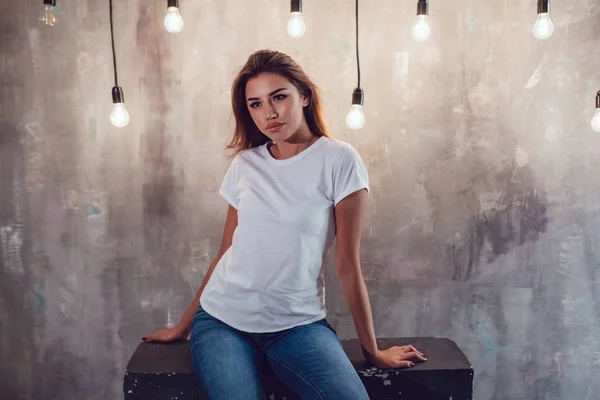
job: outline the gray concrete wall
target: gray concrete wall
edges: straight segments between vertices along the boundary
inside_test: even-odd
[[[112,75],[107,0],[62,0],[56,28],[48,29],[37,22],[42,0],[3,1],[0,22],[0,397],[10,399],[119,399],[125,363],[143,335],[179,320],[217,250],[227,205],[216,192],[229,162],[222,147],[233,131],[228,91],[234,74],[253,50],[270,47],[288,52],[300,62],[324,91],[329,126],[333,135],[354,145],[368,164],[372,185],[362,247],[362,262],[373,305],[378,336],[440,335],[456,340],[476,368],[476,400],[533,399],[593,400],[600,397],[600,349],[600,135],[590,129],[595,93],[600,87],[600,4],[599,0],[553,1],[554,37],[541,43],[530,34],[536,11],[534,0],[431,0],[432,38],[426,45],[415,44],[410,35],[416,0],[365,0],[361,2],[361,56],[367,123],[361,131],[351,131],[343,123],[356,82],[352,0],[304,1],[307,35],[295,41],[286,34],[289,1],[181,0],[186,26],[179,35],[168,34],[162,26],[166,1],[115,1],[115,29],[120,78],[132,122],[125,130],[110,126]],[[328,262],[328,304],[331,320],[343,337],[355,336],[349,312]]]

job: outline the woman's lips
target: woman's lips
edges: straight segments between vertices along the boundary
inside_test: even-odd
[[[267,131],[272,132],[279,132],[283,126],[285,124],[281,123],[276,123],[274,124],[269,124],[266,129]]]

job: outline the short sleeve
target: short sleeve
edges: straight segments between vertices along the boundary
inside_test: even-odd
[[[238,207],[238,202],[237,183],[239,158],[236,156],[231,163],[227,171],[226,172],[219,190],[220,195],[232,206],[237,209]]]
[[[367,169],[362,159],[357,151],[350,144],[344,144],[337,153],[333,166],[333,184],[334,206],[349,195],[361,189],[369,190],[369,181]]]

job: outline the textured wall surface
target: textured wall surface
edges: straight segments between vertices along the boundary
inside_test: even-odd
[[[38,23],[42,0],[3,1],[0,23],[0,397],[8,399],[119,399],[125,364],[142,336],[176,321],[185,310],[219,244],[227,204],[216,192],[229,161],[223,148],[232,131],[229,91],[234,74],[252,51],[261,48],[277,48],[293,55],[323,89],[331,134],[356,146],[368,165],[372,186],[361,254],[378,336],[446,336],[456,341],[476,368],[476,400],[500,399],[590,400],[600,398],[600,151],[600,136],[589,128],[595,93],[600,87],[600,0],[553,1],[554,36],[542,43],[530,34],[536,11],[535,0],[431,0],[430,12],[433,35],[427,44],[416,44],[409,34],[415,18],[416,0],[363,0],[361,8],[361,62],[367,122],[361,131],[351,131],[343,123],[356,81],[352,0],[304,1],[307,34],[297,41],[286,33],[288,0],[181,0],[186,27],[178,36],[167,33],[162,24],[167,1],[115,0],[115,32],[120,81],[132,122],[122,130],[110,125],[112,79],[108,0],[62,0],[55,28]],[[342,337],[355,336],[351,318],[328,261],[328,304],[331,320]]]

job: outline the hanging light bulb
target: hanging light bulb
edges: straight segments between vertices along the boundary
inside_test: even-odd
[[[596,110],[592,118],[591,122],[591,126],[594,131],[599,132],[600,132],[600,92],[599,90],[596,96]]]
[[[56,18],[54,12],[56,4],[56,0],[43,0],[43,12],[40,18],[41,22],[48,26],[54,26],[56,23]]]
[[[298,38],[304,35],[306,28],[302,13],[302,0],[291,0],[291,12],[290,17],[288,21],[287,28],[289,35],[295,38]]]
[[[554,25],[550,17],[549,9],[550,7],[550,0],[538,0],[537,5],[537,17],[534,25],[532,31],[534,36],[539,39],[547,39],[553,34],[554,30]]]
[[[114,37],[113,10],[113,0],[109,0],[110,34],[111,32],[111,43],[113,62],[114,82],[114,86],[112,89],[113,109],[110,115],[110,122],[116,127],[120,128],[128,125],[130,118],[129,114],[126,109],[124,103],[124,97],[122,88],[119,86],[118,81],[117,67],[115,46]]]
[[[360,85],[361,76],[360,71],[359,46],[359,34],[358,11],[359,9],[358,0],[355,0],[355,38],[356,50],[357,72],[357,87],[354,89],[352,97],[352,104],[345,120],[348,127],[352,129],[361,129],[365,123],[365,116],[363,107],[364,99],[364,92]]]
[[[129,114],[125,107],[123,91],[121,87],[116,86],[112,88],[113,108],[110,117],[111,123],[116,127],[121,128],[127,126],[129,122],[130,118]]]
[[[364,99],[364,94],[363,90],[359,87],[354,89],[352,100],[352,104],[350,109],[346,117],[346,123],[349,128],[354,129],[360,129],[364,126],[365,122],[365,117],[363,105]]]
[[[180,33],[184,26],[184,22],[179,10],[179,0],[168,0],[168,4],[167,13],[164,20],[164,25],[167,31],[171,33]]]
[[[417,20],[412,29],[412,35],[415,40],[419,42],[425,41],[430,38],[431,32],[431,28],[428,22],[428,0],[418,0],[417,7]]]

